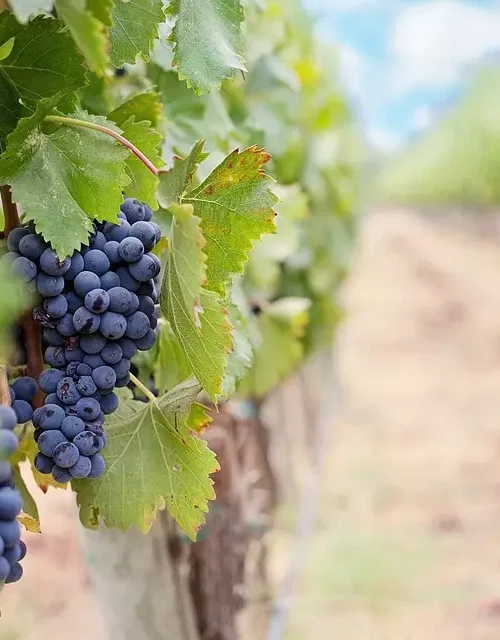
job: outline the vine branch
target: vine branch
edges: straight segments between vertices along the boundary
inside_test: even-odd
[[[20,221],[17,206],[12,200],[12,196],[10,188],[8,185],[2,185],[0,189],[3,211],[4,211],[5,225],[4,232],[6,237],[15,227],[20,226]]]
[[[139,390],[140,389],[152,403],[157,401],[157,399],[154,395],[136,376],[131,373],[130,374],[130,378],[131,380]]]
[[[8,379],[7,373],[7,369],[5,365],[0,365],[0,404],[5,405],[10,405],[10,395]]]
[[[155,166],[136,146],[123,136],[109,128],[92,122],[61,116],[52,115],[45,117],[45,121],[50,122],[94,130],[105,134],[112,137],[126,147],[140,159],[143,163],[155,176],[159,176],[159,171]]]

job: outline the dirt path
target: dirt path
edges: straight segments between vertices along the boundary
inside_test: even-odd
[[[364,221],[361,247],[345,297],[349,317],[343,329],[339,349],[339,364],[344,386],[344,410],[336,426],[323,491],[320,517],[293,612],[287,640],[491,640],[500,638],[500,244],[443,228],[409,214],[374,214]],[[20,584],[5,591],[1,597],[0,640],[101,640],[97,609],[82,561],[75,514],[69,493],[51,492],[40,501],[45,534],[28,538],[30,553],[25,563],[25,576]]]

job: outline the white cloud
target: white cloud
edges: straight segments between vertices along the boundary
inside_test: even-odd
[[[493,51],[500,51],[500,9],[483,8],[450,0],[438,1],[434,0],[405,8],[399,14],[394,21],[389,43],[389,47],[395,59],[396,66],[394,79],[395,87],[401,92],[423,86],[451,85],[460,80],[465,70]]]

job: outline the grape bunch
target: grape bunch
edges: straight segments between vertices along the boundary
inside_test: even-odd
[[[100,454],[107,441],[104,426],[105,416],[116,410],[119,400],[113,389],[130,383],[130,361],[138,350],[148,350],[155,344],[159,310],[155,281],[161,270],[160,260],[151,252],[162,235],[159,226],[151,220],[152,212],[148,206],[127,198],[121,206],[117,224],[109,223],[95,224],[87,246],[62,260],[30,226],[14,229],[8,236],[9,253],[4,256],[15,273],[41,296],[41,304],[33,310],[34,320],[42,326],[45,345],[44,360],[51,368],[44,371],[39,378],[39,386],[46,393],[45,404],[33,413],[36,440],[40,451],[35,458],[35,467],[42,473],[51,473],[58,482],[66,482],[74,478],[97,478],[104,472],[104,460]]]

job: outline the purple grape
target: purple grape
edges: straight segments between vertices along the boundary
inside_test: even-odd
[[[19,253],[19,247],[21,239],[27,235],[28,235],[29,231],[26,227],[17,227],[12,229],[8,235],[7,240],[7,244],[9,251]]]
[[[77,332],[73,321],[74,315],[70,313],[65,313],[57,322],[56,328],[59,333],[65,337],[70,337],[76,334]]]
[[[80,453],[75,442],[73,443],[65,441],[57,445],[54,449],[53,454],[53,458],[56,465],[62,468],[68,468],[74,465],[78,461]],[[75,439],[82,435],[81,433],[75,436]]]
[[[91,290],[100,288],[100,281],[99,277],[94,273],[86,270],[79,273],[76,277],[74,281],[74,288],[77,294],[83,299]]]
[[[66,416],[62,422],[61,427],[61,432],[65,435],[67,439],[71,441],[78,434],[85,430],[85,425],[82,419],[77,416]]]
[[[51,248],[47,248],[42,254],[40,258],[40,267],[45,273],[51,276],[62,276],[71,268],[71,259],[67,258],[60,260],[55,251]]]
[[[82,336],[80,340],[80,345],[82,349],[86,354],[91,355],[95,355],[101,352],[104,347],[107,343],[107,338],[100,333],[93,333],[95,334],[86,335]]]
[[[49,317],[53,318],[60,318],[66,314],[68,310],[68,304],[67,300],[65,296],[61,294],[50,298],[46,298],[43,303],[43,308]]]
[[[80,377],[76,384],[77,389],[82,396],[89,397],[96,393],[97,388],[93,379],[90,375]]]
[[[132,339],[126,337],[122,337],[117,343],[120,347],[122,351],[122,356],[127,359],[131,360],[137,352],[137,347],[135,341],[131,340]]]
[[[100,477],[103,475],[105,468],[105,462],[103,456],[96,454],[90,457],[91,465],[91,470],[87,477],[95,479]]]
[[[64,279],[68,281],[73,281],[79,273],[84,270],[84,262],[83,257],[79,251],[75,251],[71,259],[71,264],[69,269],[64,275]]]
[[[35,410],[33,414],[33,424],[37,427],[39,427],[45,430],[50,430],[59,429],[63,420],[65,417],[65,411],[60,406],[53,404],[45,404],[44,406]]]
[[[16,400],[23,400],[27,402],[32,402],[36,395],[38,388],[36,381],[32,377],[26,376],[21,376],[16,379],[11,385],[14,392]]]
[[[118,396],[113,392],[102,397],[101,402],[101,409],[104,414],[108,415],[114,412],[118,408],[119,402]]]
[[[108,291],[109,299],[109,311],[117,313],[125,314],[130,311],[132,304],[132,293],[123,287],[119,286],[114,287]]]
[[[57,483],[64,484],[72,480],[72,476],[68,469],[61,468],[57,465],[53,465],[51,472],[54,479]]]
[[[74,437],[73,444],[78,449],[79,453],[85,456],[90,456],[95,454],[99,451],[100,447],[100,442],[97,436],[93,433],[89,431],[85,431]]]
[[[28,282],[33,281],[37,274],[37,267],[33,262],[22,256],[18,256],[13,262],[11,268],[12,273],[19,279],[23,282]]]
[[[126,375],[120,378],[117,378],[115,385],[116,388],[122,388],[127,386],[130,382],[130,373],[127,373]]]
[[[123,355],[121,347],[117,343],[109,342],[103,349],[100,354],[104,361],[108,364],[116,364],[121,360]]]
[[[119,220],[118,224],[109,223],[104,226],[103,232],[108,241],[115,241],[120,242],[128,236],[130,225],[127,221],[123,220]]]
[[[71,291],[66,294],[66,298],[68,305],[68,312],[72,314],[79,308],[83,305],[83,300],[75,291]]]
[[[66,437],[64,435],[60,430],[52,429],[43,432],[40,436],[37,444],[41,453],[48,457],[52,457],[56,446],[67,441]]]
[[[103,251],[108,258],[111,264],[118,264],[121,260],[119,252],[119,242],[113,240],[108,242],[103,246]]]
[[[38,383],[40,387],[44,392],[48,394],[53,393],[57,390],[57,385],[64,376],[63,372],[57,369],[46,369],[40,374]]]
[[[64,353],[64,348],[57,346],[48,346],[44,353],[44,358],[46,363],[52,367],[59,368],[66,367],[67,363]]]
[[[149,322],[149,318],[145,314],[140,311],[138,311],[131,315],[126,319],[127,323],[126,336],[131,339],[136,340],[145,336],[150,329]]]
[[[0,488],[0,520],[10,520],[15,518],[20,512],[23,505],[20,494],[16,490],[9,487]]]
[[[17,437],[11,430],[2,429],[0,432],[0,460],[4,460],[14,453],[18,446],[19,442]]]
[[[113,388],[115,384],[116,380],[116,374],[114,370],[109,366],[102,366],[93,370],[92,375],[93,379],[97,386],[99,390],[108,390]]]
[[[129,233],[129,237],[135,237],[139,239],[143,245],[145,251],[150,251],[155,246],[156,242],[156,232],[154,227],[148,222],[143,221],[139,221],[132,224]]]
[[[108,291],[112,288],[120,285],[120,279],[117,273],[113,271],[109,271],[100,277],[101,283],[101,288],[106,291]]]
[[[73,315],[73,325],[81,334],[89,334],[94,333],[100,328],[101,317],[95,313],[93,313],[84,307],[80,307]]]
[[[68,349],[65,350],[65,356],[69,364],[70,363],[80,363],[85,355],[82,349],[78,348]]]
[[[76,372],[78,376],[90,376],[92,372],[92,368],[89,365],[82,362],[78,365],[77,370]]]
[[[144,206],[138,200],[130,198],[126,198],[120,207],[121,210],[125,215],[129,223],[132,224],[139,221],[143,221],[146,215]]]
[[[99,231],[98,230],[92,238],[89,245],[90,249],[95,250],[100,250],[102,251],[107,241],[103,233]]]
[[[85,398],[81,398],[76,404],[76,409],[78,417],[85,421],[91,421],[96,419],[99,414],[100,410],[100,405],[98,401],[93,398],[87,397]]]
[[[62,402],[66,405],[72,405],[77,403],[81,396],[76,387],[75,383],[71,377],[65,377],[58,383],[57,390],[57,395],[61,402]]]
[[[139,297],[139,311],[143,312],[146,315],[150,318],[153,314],[155,309],[155,305],[152,299],[149,296],[143,295]]]
[[[24,400],[15,400],[12,405],[12,407],[16,414],[18,423],[23,424],[30,420],[32,416],[33,410],[30,404]]]
[[[89,365],[92,369],[105,365],[104,361],[101,357],[100,355],[88,355],[84,357],[83,361],[84,363]]]
[[[127,237],[120,242],[119,249],[120,256],[125,262],[129,263],[133,263],[138,261],[143,256],[144,252],[144,246],[141,241],[137,238],[133,237]]]
[[[127,322],[124,316],[107,310],[101,317],[100,329],[102,334],[109,339],[117,339],[122,337],[127,329]]]
[[[47,247],[47,245],[39,235],[35,234],[28,234],[23,237],[19,243],[19,253],[23,256],[33,261],[37,261],[40,257]]]
[[[17,423],[17,417],[15,412],[11,406],[5,405],[0,405],[0,429],[12,431],[15,427]]]
[[[69,471],[73,478],[84,478],[88,476],[91,471],[92,466],[91,462],[89,458],[81,455],[78,460],[76,464],[69,468]]]
[[[85,269],[98,275],[99,276],[105,274],[109,270],[110,266],[110,262],[105,253],[98,249],[90,249],[84,256],[84,261]]]
[[[117,378],[121,378],[125,376],[130,370],[130,361],[124,358],[122,358],[118,363],[111,365],[115,373]]]
[[[63,337],[58,333],[56,329],[44,328],[43,333],[43,338],[49,345],[54,346],[63,346]]]
[[[159,272],[156,261],[153,259],[152,254],[146,254],[140,258],[140,260],[128,266],[129,271],[132,277],[139,282],[145,282],[157,276]]]
[[[93,313],[100,314],[105,312],[108,308],[110,304],[110,297],[107,291],[100,289],[96,289],[89,292],[86,296],[84,302],[86,309]]]
[[[116,271],[120,278],[120,285],[129,291],[135,292],[139,289],[140,285],[139,281],[132,277],[127,267],[121,265]]]

